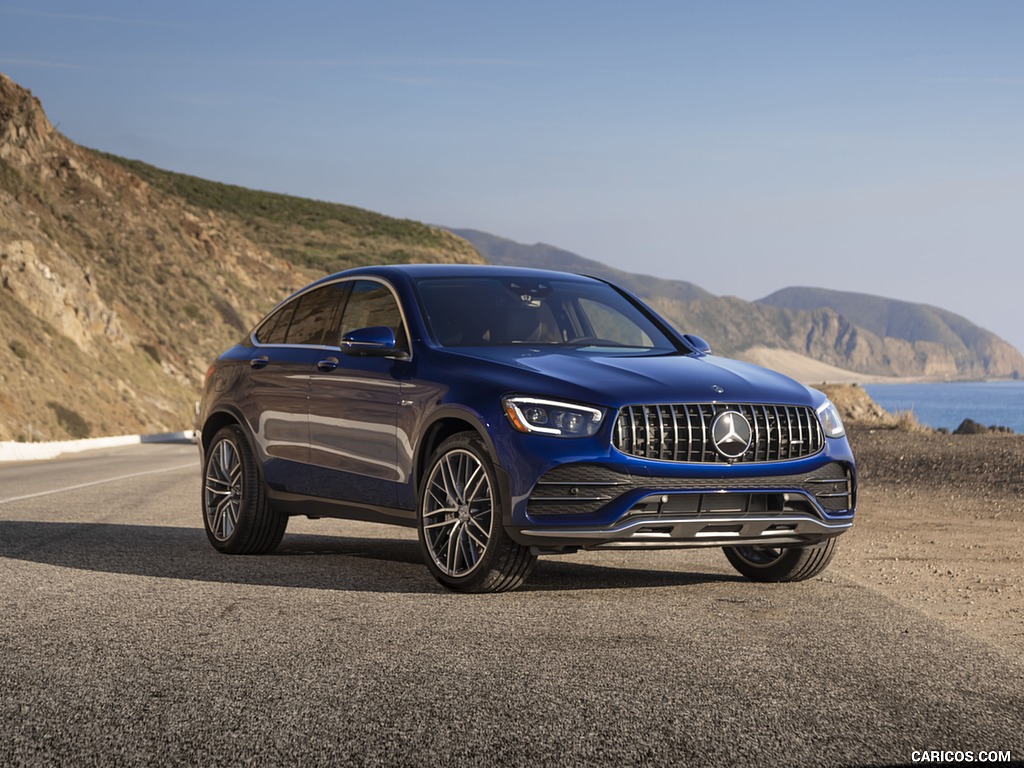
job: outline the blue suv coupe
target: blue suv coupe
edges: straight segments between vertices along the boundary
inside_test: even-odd
[[[225,553],[266,553],[278,546],[290,515],[341,517],[416,527],[426,565],[442,585],[461,592],[514,590],[528,577],[538,555],[575,552],[580,549],[648,549],[720,546],[736,570],[755,581],[803,580],[821,573],[833,556],[837,537],[852,526],[856,497],[855,464],[839,415],[824,395],[772,371],[711,355],[702,339],[680,333],[634,296],[604,281],[566,273],[484,266],[416,265],[353,269],[316,281],[276,306],[243,341],[226,351],[209,369],[200,411],[204,523],[211,545]]]

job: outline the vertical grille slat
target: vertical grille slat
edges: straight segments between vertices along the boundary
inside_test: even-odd
[[[665,419],[662,414],[662,405],[654,409],[657,413],[657,456],[653,457],[656,459],[664,459],[668,449],[669,434],[665,429]]]
[[[657,439],[657,430],[653,429],[650,419],[650,412],[648,406],[643,406],[641,410],[641,417],[640,422],[643,426],[643,444],[644,448],[643,455],[647,458],[655,458],[654,453],[655,442]]]
[[[672,446],[673,444],[672,457],[672,461],[676,462],[678,461],[679,445],[679,429],[678,418],[675,406],[670,404],[669,408],[672,423],[673,435]]]
[[[694,435],[692,427],[690,407],[689,405],[684,405],[683,408],[686,414],[687,424],[687,453],[686,462],[693,462],[693,450],[692,446],[694,441]]]
[[[614,447],[623,453],[641,458],[679,463],[756,463],[786,461],[818,454],[824,447],[824,437],[813,409],[807,407],[752,403],[662,403],[629,405],[620,409],[612,434]],[[742,415],[749,424],[751,432],[751,446],[742,456],[729,460],[715,449],[711,427],[716,416],[725,411],[733,411]]]
[[[787,457],[786,455],[787,460],[792,458],[793,448],[792,438],[793,432],[789,408],[783,408],[786,417],[787,435],[788,439],[786,448]]]
[[[708,451],[708,439],[707,431],[709,419],[705,418],[703,406],[698,406],[698,416],[701,426],[701,452],[699,461],[704,462]],[[713,418],[714,412],[714,407],[709,405],[710,413],[710,418]]]
[[[771,461],[777,461],[782,459],[783,449],[782,421],[779,409],[776,405],[773,409],[774,421],[777,436],[773,445],[774,447],[773,458],[769,459]]]
[[[759,406],[760,419],[760,423],[763,427],[765,433],[763,441],[759,445],[759,460],[764,461],[768,461],[768,445],[770,438],[770,432],[767,408],[763,405]]]

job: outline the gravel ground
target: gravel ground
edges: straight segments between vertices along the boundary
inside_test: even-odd
[[[422,564],[414,531],[360,523],[296,519],[274,555],[229,558],[213,551],[198,523],[199,475],[192,446],[143,446],[45,464],[0,468],[0,766],[303,765],[458,766],[903,765],[923,750],[998,751],[1019,760],[1024,751],[1020,565],[1022,439],[853,430],[864,481],[858,522],[840,544],[836,561],[821,577],[790,585],[754,584],[737,577],[718,550],[586,553],[543,559],[523,590],[503,595],[453,595],[438,587]]]
[[[1024,435],[946,435],[938,433],[865,428],[852,426],[849,435],[858,463],[860,486],[857,521],[853,530],[846,534],[831,568],[933,618],[942,620],[980,638],[1019,658],[1024,657],[1024,522]]]

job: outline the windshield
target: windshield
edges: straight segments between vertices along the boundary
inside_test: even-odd
[[[534,278],[460,277],[456,278],[422,278],[417,283],[426,320],[434,340],[443,346],[455,347],[528,345],[587,349],[628,354],[677,352],[677,347],[642,311],[608,284],[566,280],[547,280]]]

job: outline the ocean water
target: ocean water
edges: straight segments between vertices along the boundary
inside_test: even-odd
[[[920,423],[930,427],[955,430],[966,417],[987,426],[996,425],[1010,427],[1015,433],[1024,434],[1024,381],[992,381],[988,382],[952,382],[904,384],[865,384],[864,388],[873,400],[890,412],[911,410]]]

